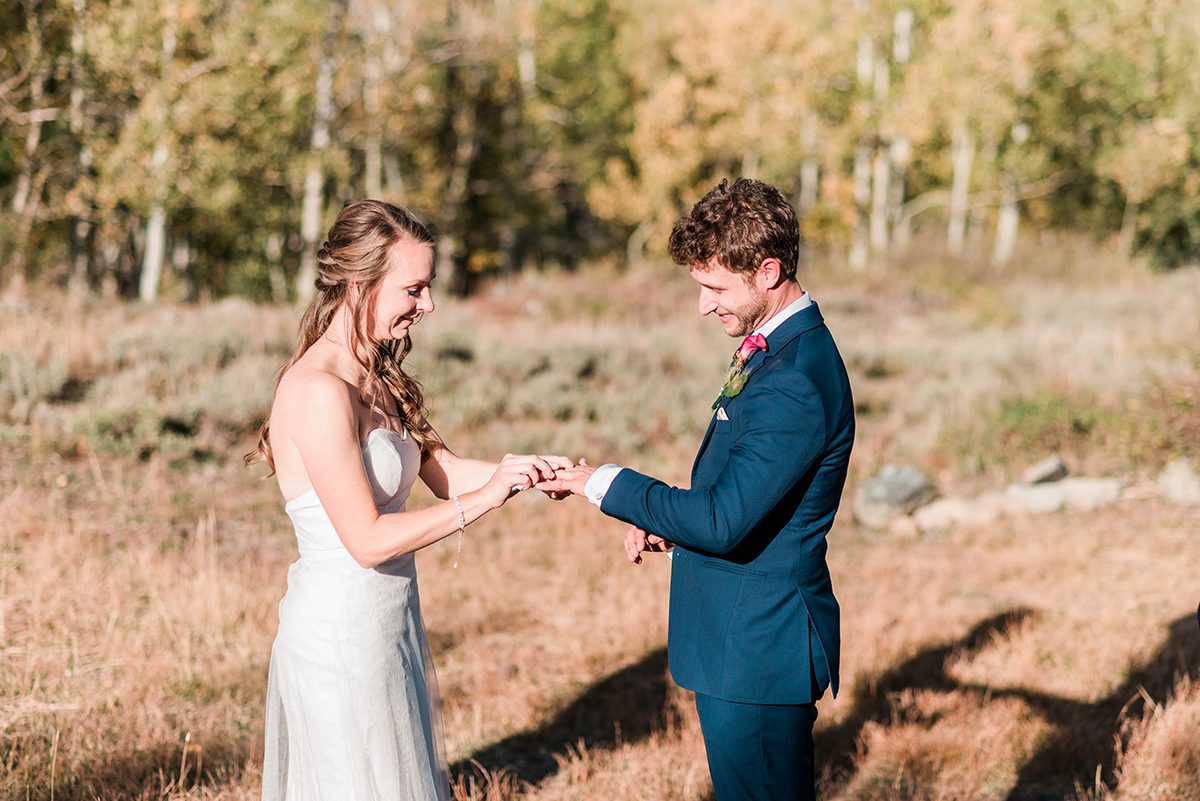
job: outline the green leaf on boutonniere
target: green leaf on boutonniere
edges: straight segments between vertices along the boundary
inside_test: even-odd
[[[740,368],[735,367],[730,370],[727,376],[724,384],[718,397],[713,403],[711,407],[714,411],[723,399],[736,397],[742,391],[746,384],[748,379],[748,374]]]

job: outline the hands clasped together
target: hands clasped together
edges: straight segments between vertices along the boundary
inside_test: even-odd
[[[574,462],[566,457],[546,455],[509,455],[504,456],[487,488],[495,492],[500,504],[523,490],[536,489],[559,501],[571,495],[584,496],[586,484],[596,470],[584,459]],[[625,553],[631,563],[641,564],[643,552],[669,552],[673,544],[661,536],[649,532],[632,525],[626,533],[624,540]]]

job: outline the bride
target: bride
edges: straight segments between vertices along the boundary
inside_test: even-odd
[[[247,462],[265,461],[276,476],[299,543],[300,558],[290,566],[269,668],[263,801],[351,801],[449,798],[436,683],[420,609],[413,552],[456,533],[460,554],[463,528],[571,462],[559,457],[507,456],[498,464],[460,458],[449,450],[424,418],[422,388],[401,367],[411,347],[410,328],[434,308],[430,287],[434,279],[433,238],[427,228],[400,207],[366,199],[344,207],[318,254],[317,295],[302,316],[298,346],[277,381],[271,413]],[[442,502],[420,511],[405,511],[405,501],[418,476]]]

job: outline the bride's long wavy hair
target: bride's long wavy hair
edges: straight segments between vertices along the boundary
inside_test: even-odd
[[[316,294],[302,316],[296,350],[280,371],[275,383],[276,392],[283,376],[327,330],[337,310],[346,303],[352,321],[348,344],[354,357],[363,369],[365,378],[359,389],[359,399],[390,427],[401,424],[417,442],[424,458],[433,448],[437,437],[426,422],[423,391],[418,381],[403,370],[403,361],[413,346],[409,335],[400,340],[379,340],[373,335],[375,303],[381,281],[389,269],[388,257],[393,245],[402,240],[433,246],[435,240],[427,227],[404,209],[380,200],[359,200],[344,206],[317,254]],[[273,476],[275,468],[268,419],[263,422],[256,448],[243,457],[247,465],[265,461]],[[394,404],[395,412],[382,405],[389,400]],[[350,284],[357,284],[359,292],[351,294]]]

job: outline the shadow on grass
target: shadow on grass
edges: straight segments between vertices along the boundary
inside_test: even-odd
[[[948,660],[973,655],[1035,614],[1029,609],[1019,608],[982,620],[961,638],[925,650],[891,668],[872,681],[863,682],[851,696],[851,713],[840,723],[814,731],[817,765],[835,785],[825,787],[822,796],[853,778],[857,740],[867,722],[886,723],[892,719],[892,698],[903,691],[918,690],[975,695],[982,703],[1005,698],[1021,699],[1052,728],[1033,756],[1021,767],[1015,784],[1005,801],[1044,801],[1076,796],[1076,787],[1092,787],[1098,777],[1111,786],[1117,738],[1125,717],[1139,717],[1148,699],[1160,704],[1168,697],[1180,676],[1200,677],[1200,636],[1196,618],[1189,613],[1171,623],[1160,646],[1142,663],[1133,667],[1125,680],[1107,696],[1092,703],[1021,688],[1009,688],[959,682],[947,673]]]
[[[1161,644],[1150,658],[1132,669],[1126,679],[1106,697],[1094,702],[1082,702],[1027,690],[969,686],[962,688],[997,698],[1017,698],[1026,702],[1053,726],[1053,730],[1034,755],[1021,769],[1015,786],[1005,801],[1036,801],[1073,795],[1076,787],[1092,787],[1098,778],[1112,786],[1115,749],[1123,718],[1140,718],[1148,700],[1160,704],[1167,700],[1178,678],[1185,675],[1193,679],[1200,677],[1200,634],[1192,614],[1187,614],[1171,623]]]
[[[997,638],[1003,636],[1034,615],[1030,609],[1017,608],[982,620],[961,637],[950,642],[926,649],[892,667],[873,680],[860,682],[849,699],[851,711],[844,719],[832,726],[817,728],[814,732],[815,763],[819,772],[831,776],[836,785],[848,780],[853,772],[853,758],[859,736],[867,722],[884,723],[892,719],[892,697],[905,690],[928,690],[948,692],[960,689],[959,682],[947,674],[946,663],[952,657],[961,657],[977,653]]]
[[[204,741],[202,751],[193,744],[185,762],[183,742],[166,742],[105,758],[93,763],[82,763],[74,766],[70,773],[58,777],[52,794],[49,786],[32,790],[27,797],[31,799],[48,799],[52,797],[57,801],[125,801],[129,799],[159,799],[183,790],[193,791],[199,787],[213,788],[227,785],[242,774],[251,756],[249,747],[251,740],[236,742]]]
[[[559,760],[580,744],[590,750],[613,749],[625,743],[640,742],[666,727],[666,705],[668,688],[666,648],[660,648],[649,653],[638,661],[593,684],[567,706],[537,729],[514,734],[475,753],[468,759],[454,763],[449,770],[455,783],[488,783],[495,774],[504,773],[523,783],[538,784],[559,771]]]

